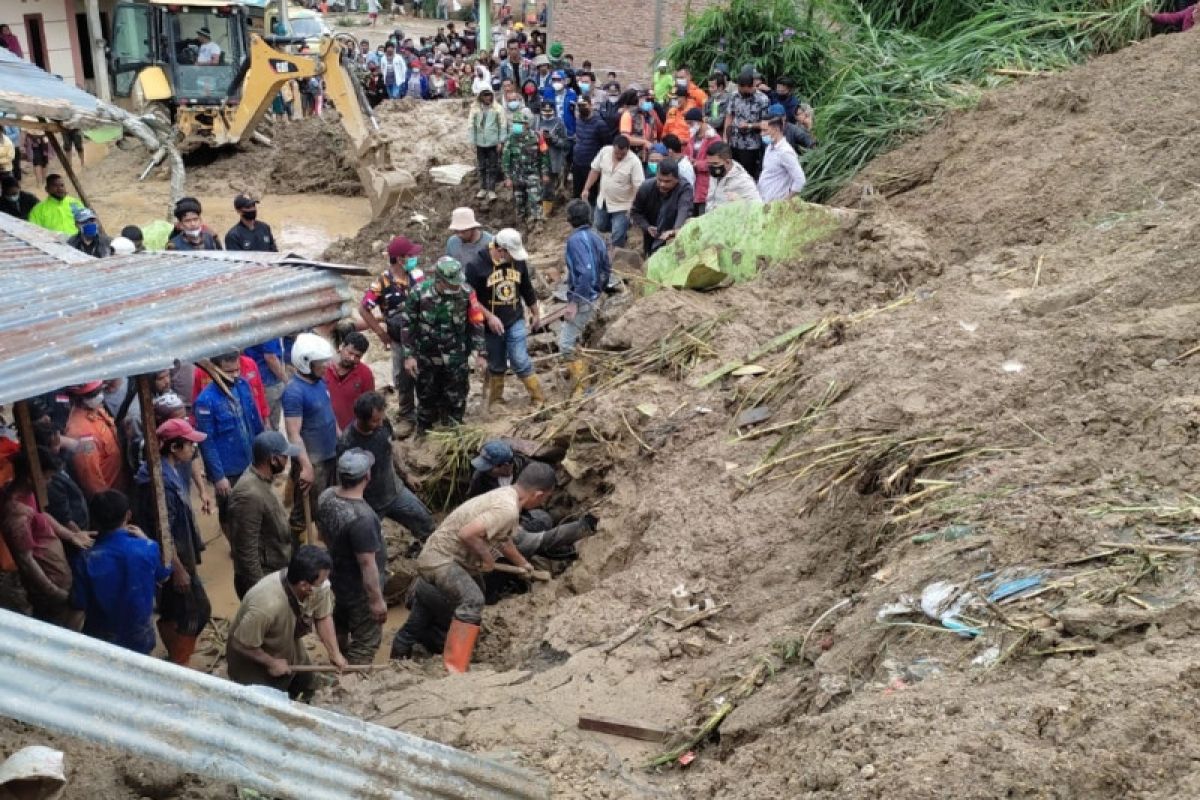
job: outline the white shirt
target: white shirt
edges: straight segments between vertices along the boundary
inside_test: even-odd
[[[476,95],[485,90],[491,90],[491,75],[489,70],[485,67],[481,65],[476,65],[475,70],[475,76],[472,82],[472,94]]]
[[[220,46],[212,41],[200,45],[197,60],[197,65],[215,65],[219,64],[220,58],[222,52]]]
[[[645,179],[640,159],[630,151],[621,161],[614,163],[613,156],[613,146],[609,145],[601,149],[591,164],[591,169],[599,172],[601,176],[598,200],[598,205],[613,213],[628,211],[631,207],[637,191]]]
[[[677,160],[678,169],[680,178],[695,188],[696,175],[694,167],[688,157],[681,155]]]

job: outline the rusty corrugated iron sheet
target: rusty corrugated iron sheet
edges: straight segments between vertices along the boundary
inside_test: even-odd
[[[425,798],[476,800],[544,800],[550,796],[544,780],[519,767],[488,760],[418,737],[289,700],[284,693],[264,687],[247,687],[150,657],[8,611],[0,610],[0,714],[47,730],[88,740],[285,800],[403,800]]]
[[[67,248],[54,236],[0,213],[0,405],[85,381],[128,376],[170,368],[175,359],[186,362],[249,346],[338,319],[352,312],[351,293],[344,277],[328,269],[277,263],[208,258],[201,254],[147,253],[118,258],[95,259]]]

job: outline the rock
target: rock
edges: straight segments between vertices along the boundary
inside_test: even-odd
[[[873,764],[868,763],[862,766],[860,770],[860,776],[866,780],[872,780],[876,775],[876,769]]]
[[[680,646],[684,653],[692,657],[698,657],[704,654],[704,642],[703,637],[694,634],[684,637],[680,642]]]

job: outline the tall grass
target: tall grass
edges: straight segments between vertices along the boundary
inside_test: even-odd
[[[795,77],[799,91],[816,107],[815,133],[822,144],[805,161],[810,181],[805,193],[815,200],[829,197],[872,159],[932,125],[948,111],[973,105],[983,89],[1005,81],[996,69],[1059,70],[1093,56],[1118,49],[1148,32],[1141,10],[1145,0],[810,0],[803,11],[789,0],[730,0],[729,6],[711,9],[689,19],[683,38],[670,45],[665,57],[703,72],[722,62],[734,73],[749,62],[771,78],[785,74]]]

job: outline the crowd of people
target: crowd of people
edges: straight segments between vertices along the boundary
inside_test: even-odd
[[[390,655],[405,659],[421,649],[442,654],[447,670],[466,670],[480,629],[483,608],[508,586],[493,573],[499,559],[528,580],[533,558],[567,559],[598,522],[590,515],[559,525],[541,509],[556,488],[556,470],[500,441],[488,442],[478,456],[466,500],[438,524],[420,496],[421,487],[393,451],[393,441],[464,421],[472,369],[484,373],[484,413],[503,401],[507,374],[514,373],[536,408],[547,401],[527,345],[542,323],[522,232],[514,228],[486,231],[466,202],[451,214],[445,242],[434,251],[401,235],[389,240],[384,267],[362,296],[356,318],[153,374],[145,415],[128,378],[86,381],[28,401],[37,441],[20,453],[9,428],[0,435],[0,580],[5,606],[24,605],[39,618],[148,654],[160,640],[170,661],[188,664],[212,611],[198,568],[206,548],[197,519],[214,513],[233,554],[233,588],[242,602],[228,635],[228,676],[305,696],[313,686],[300,636],[315,631],[335,667],[374,661],[382,645],[389,557],[381,520],[398,522],[411,538],[404,552],[419,574],[409,593],[410,617],[391,644]],[[732,76],[719,66],[701,88],[688,70],[660,63],[649,86],[622,86],[611,71],[604,78],[537,32],[506,23],[492,53],[477,53],[473,24],[415,44],[398,32],[382,49],[361,48],[358,58],[371,101],[473,95],[465,121],[479,161],[477,201],[492,202],[500,189],[510,190],[520,218],[532,228],[562,201],[571,230],[561,247],[566,270],[558,348],[573,397],[585,392],[589,375],[578,346],[605,293],[614,289],[610,256],[637,227],[647,256],[672,239],[689,219],[735,201],[766,202],[794,197],[805,185],[797,153],[812,147],[811,110],[797,100],[785,75],[769,85],[750,67]],[[4,174],[0,210],[67,236],[71,246],[96,257],[134,253],[143,246],[141,232],[128,226],[110,240],[95,213],[69,194],[61,175],[45,175],[43,200],[25,191],[12,173]],[[252,196],[232,200],[239,221],[222,236],[206,224],[197,198],[177,202],[170,251],[276,251],[276,241]],[[391,381],[398,397],[394,417],[363,359],[373,346],[390,351]],[[167,518],[159,518],[151,456],[160,463]]]

